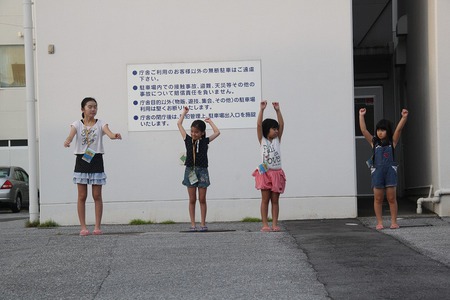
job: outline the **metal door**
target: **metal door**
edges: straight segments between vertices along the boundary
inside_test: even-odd
[[[369,144],[362,135],[359,125],[359,110],[365,107],[367,111],[365,117],[366,125],[369,132],[373,135],[376,122],[383,118],[383,87],[379,86],[372,86],[368,87],[354,87],[354,103],[355,125],[356,164],[357,184],[357,196],[373,196],[373,191],[371,187],[371,178],[370,171],[366,164],[367,159],[372,156],[372,150]]]

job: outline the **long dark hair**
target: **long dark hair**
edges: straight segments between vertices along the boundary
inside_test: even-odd
[[[392,124],[389,120],[383,119],[376,124],[376,128],[375,133],[376,138],[378,138],[376,131],[379,129],[386,130],[386,134],[389,142],[392,142],[393,138]]]
[[[83,99],[81,103],[81,109],[82,109],[86,106],[88,102],[93,101],[97,104],[97,102],[94,98],[90,97],[87,97]],[[82,113],[82,117],[84,120],[84,113]]]
[[[202,133],[202,137],[203,139],[206,135],[206,123],[204,121],[200,120],[196,120],[192,122],[191,127],[193,127],[201,131]]]
[[[270,131],[271,128],[275,129],[279,129],[279,124],[276,120],[268,118],[262,122],[262,130],[263,135],[267,140],[267,136]]]

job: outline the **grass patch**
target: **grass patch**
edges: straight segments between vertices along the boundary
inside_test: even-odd
[[[39,224],[38,227],[44,228],[59,227],[60,225],[54,221],[53,220],[49,220],[47,221]]]
[[[168,220],[160,222],[160,224],[176,224],[176,222],[171,220]]]
[[[251,217],[246,217],[242,219],[241,222],[250,222],[248,223],[255,222],[259,222],[263,221],[259,218]]]
[[[39,220],[31,222],[29,221],[30,220],[26,221],[25,225],[27,228],[38,227],[40,223]]]
[[[43,223],[40,223],[40,221],[32,221],[34,222],[27,221],[25,225],[26,227],[30,228],[32,227],[47,228],[59,227],[60,225],[54,221],[53,220],[49,220]]]
[[[253,217],[246,217],[242,219],[241,222],[246,222],[250,223],[255,222],[261,222],[263,221],[259,218]],[[272,220],[272,218],[270,218],[269,217],[268,222],[271,222]]]
[[[151,220],[147,221],[140,219],[134,219],[129,222],[129,225],[145,225],[154,224],[154,222],[150,221]]]

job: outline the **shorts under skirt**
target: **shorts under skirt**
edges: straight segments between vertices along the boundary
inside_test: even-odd
[[[256,189],[261,190],[270,190],[273,192],[282,194],[284,193],[286,182],[286,177],[284,172],[282,169],[276,170],[269,170],[263,174],[260,174],[258,170],[255,170],[252,174],[255,178],[255,185]]]
[[[76,184],[98,185],[105,185],[107,176],[104,172],[98,173],[86,173],[74,172],[73,177],[73,183]]]

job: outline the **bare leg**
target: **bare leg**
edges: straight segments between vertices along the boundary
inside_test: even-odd
[[[374,193],[374,209],[377,221],[377,225],[381,225],[381,227],[383,222],[382,215],[382,205],[384,198],[384,191],[386,190],[382,189],[375,188],[373,189]]]
[[[81,230],[87,230],[86,224],[85,211],[85,207],[87,196],[87,185],[85,184],[77,184],[78,194],[77,208],[78,214],[79,219],[81,227]]]
[[[102,193],[102,185],[92,185],[92,193],[94,201],[95,207],[95,229],[93,230],[101,230],[101,223],[103,210]]]
[[[197,199],[196,192],[196,188],[194,187],[188,187],[189,203],[189,212],[191,224],[192,227],[195,227],[195,215],[196,197]]]
[[[389,204],[391,216],[391,226],[394,225],[398,225],[397,222],[398,207],[396,197],[396,187],[387,187],[386,190],[386,196]]]
[[[198,188],[199,194],[199,198],[201,217],[201,226],[204,227],[206,226],[206,219],[207,209],[206,196],[207,188]]]
[[[272,192],[269,190],[261,190],[262,197],[260,210],[262,219],[263,227],[269,227],[268,220],[268,208],[270,199],[272,195],[271,196]]]
[[[272,214],[272,227],[275,228],[277,227],[278,220],[279,214],[279,201],[280,193],[272,192],[271,196]]]

